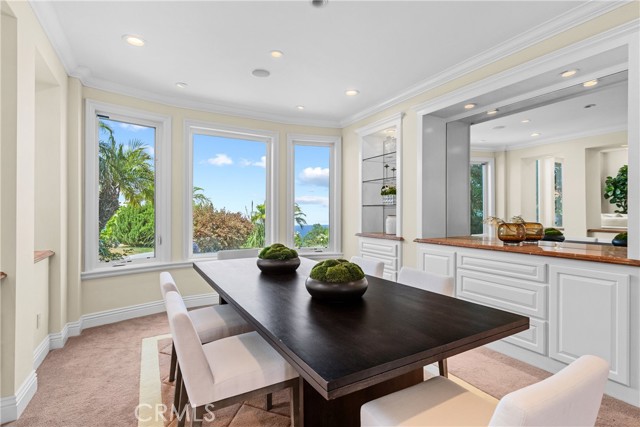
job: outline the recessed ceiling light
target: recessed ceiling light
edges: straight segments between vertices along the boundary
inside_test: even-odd
[[[360,93],[359,91],[354,89],[349,89],[351,90],[346,90],[345,93],[348,96],[355,96],[359,94]]]
[[[486,112],[488,113],[486,114],[490,115],[494,115],[498,113],[498,109],[494,109]]]
[[[268,70],[262,69],[256,69],[252,71],[252,75],[256,77],[268,77],[270,76],[270,72]]]
[[[541,135],[540,133],[536,132],[535,132],[531,134],[531,137],[537,137]]]
[[[481,139],[480,142],[486,142],[486,139]]]
[[[283,56],[283,52],[278,50],[272,50],[270,53],[270,55],[274,58],[281,58]]]
[[[474,103],[469,103],[465,105],[464,104],[464,108],[468,110],[472,109],[476,107],[476,104]]]
[[[325,6],[328,2],[328,0],[312,0],[311,3],[314,7],[321,7]]]
[[[560,75],[564,78],[568,78],[573,76],[579,71],[576,69],[570,69],[572,70],[567,70],[562,72]]]
[[[183,82],[178,82],[174,84],[179,88],[183,89],[187,87],[188,85],[187,83]]]
[[[583,86],[586,87],[590,87],[594,86],[598,84],[598,80],[596,79],[594,79],[583,83]]]
[[[394,133],[396,132],[395,128],[390,128],[392,129],[387,129],[385,132],[385,133],[390,134]]]
[[[493,127],[494,130],[498,130],[506,128],[506,126],[502,125],[498,126]]]
[[[596,104],[588,104],[583,107],[586,109],[592,108],[597,106],[596,105]]]
[[[525,119],[521,120],[521,123],[529,123],[532,121],[529,119]]]
[[[298,105],[295,107],[299,110],[303,110],[306,108],[302,105]]]
[[[145,45],[145,41],[141,36],[137,35],[130,34],[126,34],[122,36],[123,40],[130,45],[137,47],[141,47]]]

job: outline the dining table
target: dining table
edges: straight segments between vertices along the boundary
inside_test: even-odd
[[[367,275],[368,287],[362,298],[343,302],[319,300],[311,297],[305,286],[305,281],[316,261],[301,257],[301,264],[295,272],[283,274],[265,274],[257,267],[256,258],[248,258],[194,262],[194,268],[219,295],[222,302],[232,305],[279,354],[291,364],[301,376],[301,419],[305,426],[359,426],[361,404],[423,381],[424,366],[464,352],[528,329],[530,321],[527,317]]]

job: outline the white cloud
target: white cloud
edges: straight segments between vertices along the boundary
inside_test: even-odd
[[[328,206],[329,201],[328,197],[316,196],[305,195],[303,196],[296,197],[295,202],[301,205],[317,205]]]
[[[307,167],[299,174],[299,178],[303,183],[308,184],[321,186],[328,187],[329,183],[329,168],[314,167]]]
[[[233,160],[228,156],[227,155],[222,153],[218,153],[215,157],[207,159],[207,163],[208,163],[215,166],[220,166],[229,165],[233,164]]]
[[[243,167],[252,166],[266,168],[266,156],[262,156],[260,160],[258,161],[251,161],[247,159],[241,159],[239,164]]]
[[[136,132],[146,129],[147,129],[147,127],[133,124],[120,122],[119,125],[121,128],[129,131]]]

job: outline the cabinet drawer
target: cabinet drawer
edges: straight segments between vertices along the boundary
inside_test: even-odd
[[[397,263],[398,265],[398,259],[384,256],[381,256],[376,254],[372,255],[367,253],[362,253],[362,258],[369,259],[377,261],[383,261],[385,270],[396,271],[398,270]]]
[[[391,272],[385,269],[383,273],[383,278],[390,281],[397,281],[397,276],[396,272]]]
[[[546,263],[533,262],[529,260],[513,260],[505,261],[490,257],[480,256],[473,254],[458,253],[457,258],[457,267],[487,273],[497,273],[501,276],[505,276],[534,281],[542,283],[546,282]]]
[[[546,321],[547,313],[547,300],[546,296],[547,286],[542,284],[497,276],[458,268],[456,280],[457,291],[456,295],[460,298],[465,299],[512,312],[528,316],[534,316]]]
[[[547,355],[547,342],[548,326],[547,322],[531,318],[530,319],[530,328],[527,330],[503,339],[503,340],[512,344],[523,348],[543,355]]]
[[[382,243],[366,240],[361,240],[360,245],[360,251],[363,255],[366,253],[373,255],[381,255],[389,257],[398,257],[398,245],[395,243]]]

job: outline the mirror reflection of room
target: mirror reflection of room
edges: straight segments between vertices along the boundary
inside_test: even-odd
[[[626,230],[627,222],[626,203],[610,195],[616,191],[611,187],[619,173],[626,175],[627,153],[627,73],[623,71],[585,82],[526,101],[527,106],[517,104],[496,108],[495,119],[490,118],[491,109],[485,118],[470,127],[471,154],[470,177],[470,234],[481,234],[486,231],[483,227],[483,220],[489,216],[495,216],[508,220],[516,216],[562,230],[568,240],[609,243],[615,235]]]

